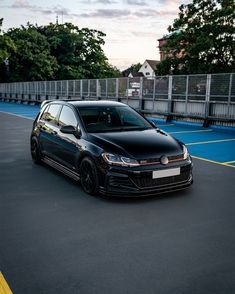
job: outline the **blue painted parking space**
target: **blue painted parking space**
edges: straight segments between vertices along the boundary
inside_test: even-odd
[[[170,133],[171,132],[183,132],[188,133],[194,131],[205,131],[205,128],[204,128],[201,126],[196,125],[194,126],[189,126],[185,124],[185,125],[178,124],[177,122],[171,123],[166,123],[164,124],[160,122],[158,123],[157,121],[157,125],[160,129],[161,128]],[[207,129],[206,130],[207,131],[208,131]]]
[[[191,154],[198,157],[207,158],[211,160],[219,162],[229,164],[226,162],[234,161],[235,159],[235,140],[230,142],[211,143],[206,145],[202,144],[194,145],[190,146],[187,146]]]
[[[208,130],[206,130],[206,132],[201,131],[195,132],[192,131],[188,133],[181,133],[180,131],[176,133],[177,132],[172,132],[168,131],[168,133],[169,133],[176,137],[180,140],[184,142],[186,144],[192,145],[195,144],[207,144],[207,142],[212,142],[212,141],[216,143],[215,141],[222,141],[220,142],[227,140],[227,141],[231,140],[235,140],[235,133],[220,132],[210,129]]]
[[[214,163],[229,166],[235,168],[235,129],[229,128],[204,128],[199,124],[176,122],[174,121],[169,123],[164,121],[163,119],[152,119],[157,123],[158,127],[162,129],[186,144],[192,156],[196,158],[208,161]],[[27,105],[15,103],[0,102],[0,111],[13,114],[32,119],[34,119],[39,111],[40,107],[35,105]]]
[[[24,117],[34,119],[38,113],[40,109],[40,106],[36,105],[31,105],[14,103],[2,102],[0,102],[0,111],[8,113],[10,113]]]

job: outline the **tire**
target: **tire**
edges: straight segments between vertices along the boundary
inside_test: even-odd
[[[41,162],[41,154],[38,143],[36,139],[32,138],[31,141],[31,155],[32,159],[35,164],[40,164]]]
[[[91,195],[95,195],[99,193],[99,174],[96,165],[93,160],[89,157],[86,157],[82,159],[80,166],[80,180],[82,188],[86,193]]]

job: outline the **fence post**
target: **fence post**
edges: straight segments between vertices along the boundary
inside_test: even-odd
[[[38,84],[39,82],[37,80],[36,85],[36,93],[35,98],[37,99],[35,99],[37,103],[38,99]]]
[[[188,110],[188,94],[189,80],[189,75],[187,75],[186,78],[186,86],[185,101],[185,114],[187,114]]]
[[[139,96],[139,100],[140,98],[139,103],[139,107],[141,111],[145,109],[145,102],[143,98],[143,77],[140,77],[140,81]],[[129,81],[128,83],[128,89],[129,87]]]
[[[100,97],[99,96],[99,81],[100,80],[96,79],[96,99],[99,100],[102,98]]]
[[[204,120],[203,127],[208,127],[210,122],[209,121],[209,117],[211,112],[210,97],[211,81],[211,74],[208,74],[207,76],[206,89],[206,93],[205,110],[205,116]]]
[[[227,110],[227,114],[229,118],[230,115],[230,111],[231,99],[232,85],[233,74],[231,72],[230,76],[229,89],[228,99]]]
[[[73,100],[75,96],[75,80],[73,80]]]
[[[69,91],[68,84],[68,80],[66,80],[66,95],[69,100]]]
[[[116,78],[116,97],[117,101],[121,102],[120,101],[119,94],[119,80],[120,79]]]
[[[83,85],[82,81],[84,80],[80,80],[80,94],[82,101],[84,99],[83,94]]]
[[[106,92],[105,90],[106,95],[105,93],[106,100],[108,97],[108,80],[106,78],[105,82],[106,86]]]
[[[168,76],[168,113],[166,121],[168,121],[168,122],[172,120],[172,115],[174,111],[173,103],[172,98],[172,88],[173,80],[173,76]]]
[[[89,100],[90,98],[90,80],[87,80],[88,86],[88,90],[87,93],[88,91],[87,95]]]

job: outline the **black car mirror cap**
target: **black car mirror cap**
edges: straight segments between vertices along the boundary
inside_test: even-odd
[[[76,138],[80,138],[81,136],[81,132],[80,128],[75,127],[71,125],[66,125],[62,127],[61,127],[60,131],[65,134],[73,134]]]

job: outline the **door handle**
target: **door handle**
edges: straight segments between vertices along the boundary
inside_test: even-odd
[[[57,132],[56,131],[52,131],[51,134],[53,135],[57,135]]]

